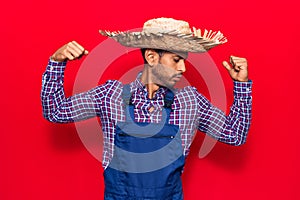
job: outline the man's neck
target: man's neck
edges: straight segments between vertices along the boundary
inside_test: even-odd
[[[140,79],[143,85],[145,85],[148,92],[148,98],[151,99],[154,97],[155,92],[159,89],[159,85],[158,85],[154,83],[153,83],[151,74],[145,67],[142,73],[141,78],[142,79]]]
[[[159,88],[159,86],[155,84],[151,83],[149,84],[147,84],[145,85],[148,92],[148,98],[151,99],[153,98],[155,93]]]

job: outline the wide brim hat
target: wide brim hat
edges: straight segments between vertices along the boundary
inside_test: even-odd
[[[99,30],[100,34],[112,38],[121,44],[128,47],[143,48],[160,49],[169,51],[180,52],[194,52],[196,53],[205,52],[214,47],[227,42],[226,37],[219,31],[206,30],[202,31],[194,27],[191,29],[188,23],[182,20],[178,20],[171,18],[157,18],[155,19],[151,19],[145,22],[142,31],[115,31]]]

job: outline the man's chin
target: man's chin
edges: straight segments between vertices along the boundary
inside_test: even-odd
[[[164,87],[171,89],[174,89],[175,85],[176,85],[177,81],[172,81],[170,83],[166,83],[165,82]]]
[[[169,81],[160,81],[158,82],[157,80],[157,83],[154,83],[160,87],[165,87],[166,88],[173,89],[177,83],[178,81],[174,79],[173,79]]]

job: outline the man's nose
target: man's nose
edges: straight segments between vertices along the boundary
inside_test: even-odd
[[[182,59],[178,62],[177,69],[177,70],[182,72],[183,74],[186,70],[185,63],[183,59]]]

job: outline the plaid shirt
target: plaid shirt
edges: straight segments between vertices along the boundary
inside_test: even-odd
[[[105,169],[113,157],[115,128],[118,121],[125,121],[124,108],[124,103],[122,97],[123,84],[115,80],[111,80],[88,91],[66,98],[64,92],[64,71],[66,66],[66,62],[54,62],[50,60],[43,76],[41,96],[44,117],[51,122],[64,123],[73,122],[97,116],[101,119],[103,134],[103,160],[102,164]],[[247,82],[234,82],[234,101],[231,107],[229,115],[226,116],[221,110],[213,106],[203,95],[198,92],[196,88],[189,86],[176,91],[169,120],[169,124],[174,124],[179,126],[181,136],[184,155],[188,155],[189,149],[194,135],[197,129],[208,134],[219,141],[232,145],[240,145],[245,142],[250,124],[251,118],[252,98],[251,93],[252,81]],[[157,90],[152,100],[148,98],[148,92],[138,78],[130,84],[132,96],[132,102],[135,106],[134,113],[136,122],[146,122],[157,123],[161,121],[164,103],[164,99],[167,89],[162,87]],[[150,107],[154,108],[149,112]]]

